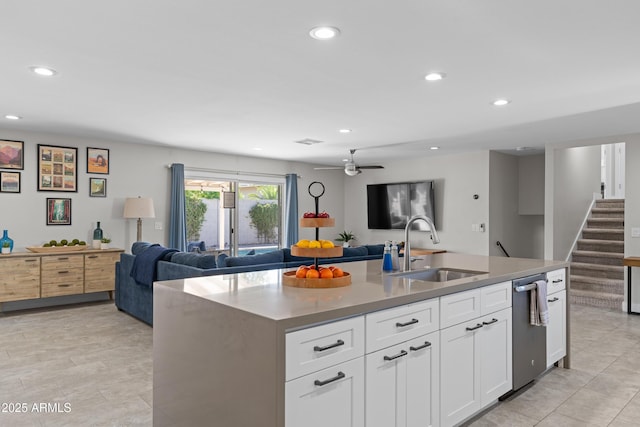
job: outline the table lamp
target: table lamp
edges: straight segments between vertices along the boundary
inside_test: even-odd
[[[152,198],[138,196],[137,198],[126,198],[124,206],[123,218],[137,218],[137,241],[142,241],[142,218],[155,218],[155,214],[153,202]]]

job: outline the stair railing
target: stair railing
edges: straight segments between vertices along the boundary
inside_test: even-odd
[[[501,243],[502,242],[498,241],[496,243],[497,245],[502,251],[506,257],[510,257],[510,256],[504,247]]]
[[[585,216],[573,242],[565,259],[566,262],[570,262],[572,254],[577,247],[578,240],[580,239],[583,230],[587,222],[591,215],[591,212],[598,199],[596,197],[597,193],[594,193],[594,196],[586,212]]]

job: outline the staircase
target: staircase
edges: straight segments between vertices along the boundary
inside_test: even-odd
[[[572,254],[570,273],[570,303],[621,310],[624,297],[624,268],[622,264],[624,255],[624,199],[603,199],[597,201],[577,243],[576,249]]]

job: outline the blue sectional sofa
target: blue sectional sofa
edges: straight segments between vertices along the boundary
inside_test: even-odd
[[[146,242],[137,242],[132,245],[131,254],[122,253],[116,265],[115,301],[117,308],[150,325],[153,325],[153,282],[158,281],[274,269],[294,268],[303,265],[311,264],[314,259],[292,256],[289,248],[276,250],[262,254],[231,257],[194,253],[181,252]],[[376,259],[382,258],[384,245],[366,245],[353,248],[344,248],[342,257],[319,259],[318,264],[328,264]]]

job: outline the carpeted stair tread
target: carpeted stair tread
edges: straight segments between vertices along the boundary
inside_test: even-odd
[[[578,255],[596,257],[619,259],[621,260],[624,258],[624,254],[620,253],[606,252],[605,253],[596,251],[578,250],[577,250],[573,252],[574,255]]]
[[[579,239],[577,242],[577,249],[580,250],[594,251],[611,252],[615,252],[624,253],[624,241],[616,240],[583,239]]]
[[[624,219],[624,208],[604,208],[594,207],[591,212],[593,218],[619,218]]]
[[[571,275],[595,277],[607,278],[620,280],[624,279],[624,267],[615,265],[607,265],[587,263],[577,262],[571,262]]]
[[[624,229],[624,218],[591,218],[587,220],[587,229]]]
[[[624,279],[613,279],[572,275],[570,276],[571,284],[571,289],[582,290],[611,293],[614,294],[624,294]]]
[[[582,237],[586,239],[594,239],[615,240],[620,241],[624,239],[624,229],[598,228],[584,228],[582,231]]]

